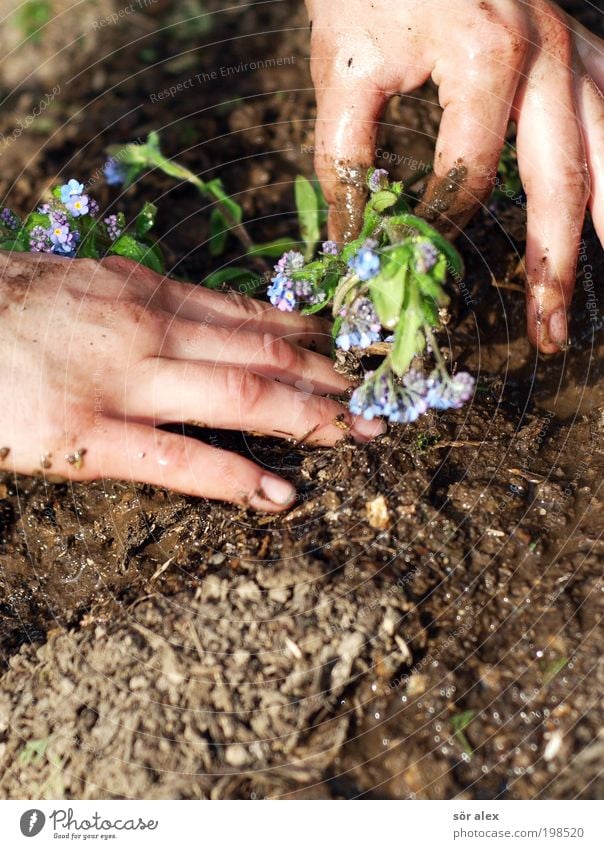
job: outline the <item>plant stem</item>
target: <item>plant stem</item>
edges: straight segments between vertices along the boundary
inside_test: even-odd
[[[449,374],[443,357],[433,332],[431,327],[427,324],[424,324],[424,333],[428,342],[432,348],[432,352],[436,361],[438,367],[444,377],[449,378]]]
[[[337,316],[343,304],[345,299],[359,284],[359,277],[355,274],[350,277],[345,278],[335,291],[332,310],[332,314],[335,318]]]

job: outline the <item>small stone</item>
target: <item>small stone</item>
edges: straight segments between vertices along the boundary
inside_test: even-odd
[[[399,616],[393,608],[388,607],[385,612],[384,618],[381,626],[383,630],[388,636],[392,637],[395,633],[399,618]]]
[[[241,767],[249,764],[251,759],[249,753],[243,745],[239,744],[233,744],[228,746],[225,753],[225,760],[228,765],[235,767]]]
[[[268,594],[270,600],[280,603],[286,603],[289,597],[289,592],[286,588],[282,587],[278,587],[270,590]]]
[[[375,529],[382,530],[387,529],[390,525],[390,516],[385,498],[381,494],[374,499],[366,503],[367,518],[370,526]]]
[[[262,596],[261,590],[255,582],[251,581],[246,581],[237,588],[235,592],[240,598],[246,601],[260,601]]]
[[[206,601],[219,600],[222,596],[222,581],[215,575],[208,575],[204,580],[201,589],[201,596],[202,600]]]

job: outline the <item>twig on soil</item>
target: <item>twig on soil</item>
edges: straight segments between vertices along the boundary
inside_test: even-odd
[[[461,441],[453,440],[451,441],[434,443],[434,444],[428,447],[433,448],[451,448],[474,447],[479,447],[484,443],[481,441]]]
[[[525,291],[524,287],[519,284],[503,281],[497,281],[495,277],[492,275],[491,285],[496,288],[509,290],[524,293]]]
[[[165,572],[174,559],[174,557],[171,557],[162,564],[156,571],[152,576],[150,580],[153,581],[155,580]]]
[[[293,443],[293,447],[297,447],[303,443],[318,429],[319,425],[318,424],[314,426],[301,437]]]

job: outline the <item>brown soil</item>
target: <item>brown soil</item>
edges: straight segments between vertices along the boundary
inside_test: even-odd
[[[264,796],[410,798],[601,798],[604,733],[602,729],[602,502],[604,400],[599,371],[603,347],[602,320],[591,323],[581,264],[573,312],[573,347],[558,358],[539,358],[525,341],[523,297],[513,272],[522,251],[523,211],[512,202],[496,221],[486,212],[472,223],[461,246],[469,270],[446,341],[451,359],[478,375],[477,395],[471,407],[394,429],[371,445],[318,450],[235,434],[222,434],[222,443],[275,467],[297,484],[301,500],[286,516],[268,517],[120,481],[70,486],[4,475],[0,481],[0,798],[256,798]],[[103,147],[161,129],[165,148],[208,176],[219,174],[244,205],[246,219],[258,241],[293,233],[292,181],[297,172],[312,173],[313,96],[308,73],[307,27],[298,3],[272,3],[214,16],[195,34],[180,25],[157,34],[172,6],[159,0],[132,27],[133,44],[66,82],[44,118],[4,151],[0,196],[22,213],[36,204],[40,190],[60,173],[85,177],[101,165]],[[153,173],[118,200],[131,213],[147,198],[161,206],[159,228],[176,273],[197,280],[213,266],[206,249],[207,217],[194,192]],[[412,101],[392,103],[380,147],[401,157],[397,175],[410,178],[429,157],[439,111],[429,88]],[[148,95],[195,74],[273,56],[296,56],[292,65],[229,76],[155,104]],[[1,128],[6,136],[44,92],[31,81],[5,105]],[[584,235],[595,281],[602,276],[604,262],[590,228]],[[98,200],[113,204],[117,193],[99,185]],[[111,31],[103,33],[99,56],[110,54]]]

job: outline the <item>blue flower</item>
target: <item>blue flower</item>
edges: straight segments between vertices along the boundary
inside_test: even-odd
[[[468,372],[460,372],[453,376],[444,375],[435,369],[431,374],[427,382],[428,390],[426,398],[430,407],[438,410],[459,409],[472,397],[475,383],[474,379]]]
[[[65,203],[66,207],[75,218],[86,214],[89,212],[89,200],[87,195],[72,195]]]
[[[293,272],[301,269],[304,265],[304,258],[302,254],[296,251],[288,251],[282,255],[275,266],[275,274],[271,280],[271,285],[266,290],[272,305],[283,311],[291,311],[297,307],[297,298],[311,299],[312,293],[312,284],[308,281],[303,280],[294,282],[289,275]]]
[[[349,405],[350,411],[369,420],[383,415],[392,423],[412,423],[428,409],[426,394],[426,380],[421,372],[411,370],[403,379],[402,383],[397,383],[393,373],[389,371],[368,374],[363,384],[353,392]]]
[[[52,244],[56,246],[64,244],[68,241],[69,233],[69,229],[68,225],[61,224],[58,220],[52,223],[48,233]]]
[[[50,226],[47,232],[54,253],[67,256],[74,256],[80,237],[80,233],[76,230],[70,230],[69,224],[66,215],[61,212],[53,211],[50,218]]]
[[[343,318],[336,341],[336,347],[346,351],[353,347],[360,348],[368,348],[372,343],[380,340],[381,325],[372,303],[367,297],[357,297],[350,306],[344,308],[339,312]]]
[[[388,172],[384,169],[375,169],[372,173],[368,180],[368,185],[371,192],[375,193],[381,190],[388,188],[389,180]]]
[[[349,260],[348,265],[351,270],[356,273],[361,281],[366,281],[377,275],[380,269],[380,259],[377,253],[369,246],[364,246]]]
[[[60,198],[62,203],[67,204],[71,196],[83,194],[85,186],[74,179],[70,179],[68,182],[60,187]]]
[[[279,272],[271,279],[271,286],[268,287],[267,292],[271,304],[281,311],[292,311],[296,306],[296,298],[293,289],[293,283],[283,272]]]
[[[106,182],[110,185],[121,185],[125,182],[126,176],[125,168],[114,158],[110,158],[103,166],[103,171]]]
[[[338,251],[338,246],[336,242],[332,240],[328,240],[322,243],[322,253],[326,255],[330,255],[334,256],[338,254],[339,250]]]

